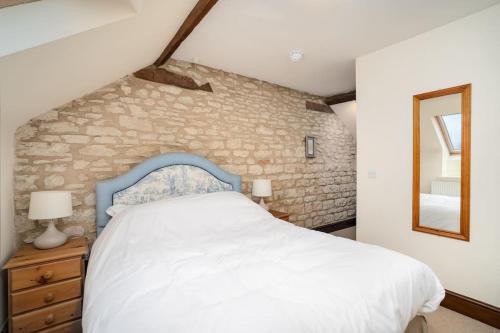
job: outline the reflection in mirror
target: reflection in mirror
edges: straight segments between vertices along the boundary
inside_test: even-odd
[[[460,161],[461,139],[461,94],[453,94],[422,101],[420,107],[420,208],[419,225],[454,232],[460,232]]]
[[[466,240],[469,236],[469,191],[470,127],[470,86],[466,85],[414,96],[414,167],[413,230],[421,231]]]

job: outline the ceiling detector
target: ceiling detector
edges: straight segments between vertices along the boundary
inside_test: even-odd
[[[291,50],[289,54],[289,57],[292,62],[299,62],[303,57],[303,52],[299,49],[294,49],[296,50]]]

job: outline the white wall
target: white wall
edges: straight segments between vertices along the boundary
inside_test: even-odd
[[[5,115],[3,111],[1,88],[2,81],[0,79],[0,171],[0,265],[1,267],[14,250],[15,236],[13,218],[14,214],[13,199],[12,177],[14,148],[12,134],[9,130]],[[5,315],[7,307],[7,302],[5,294],[6,288],[6,271],[0,272],[0,330],[5,323]],[[0,70],[0,77],[3,75]],[[0,69],[1,67],[1,59],[0,61]]]
[[[446,288],[496,306],[500,306],[500,213],[499,206],[500,166],[500,151],[497,146],[500,141],[500,4],[491,8],[429,32],[357,59],[358,163],[357,239],[361,241],[380,245],[412,256],[428,264],[437,274]],[[472,82],[471,203],[471,240],[467,242],[411,231],[412,207],[412,95],[458,85]],[[367,176],[368,170],[376,170],[378,178],[370,180]]]
[[[356,119],[357,105],[356,101],[351,101],[349,102],[341,103],[331,106],[331,107],[337,115],[342,121],[346,126],[349,132],[353,137],[356,141]]]

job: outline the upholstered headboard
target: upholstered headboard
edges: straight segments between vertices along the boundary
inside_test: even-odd
[[[96,183],[96,198],[97,236],[102,231],[110,219],[106,211],[110,206],[117,204],[134,205],[174,197],[191,194],[198,194],[225,191],[241,191],[241,177],[225,171],[212,162],[200,156],[186,153],[168,153],[151,158],[141,163],[125,174],[115,178]]]

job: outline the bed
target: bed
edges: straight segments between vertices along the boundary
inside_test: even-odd
[[[444,289],[431,269],[417,260],[383,248],[365,244],[302,228],[276,218],[241,193],[241,178],[225,171],[202,157],[189,154],[177,153],[157,156],[140,164],[125,175],[97,184],[97,225],[98,237],[93,246],[86,277],[83,316],[83,330],[87,333],[130,332],[243,332],[350,332],[403,332],[413,317],[436,310],[444,296]]]

